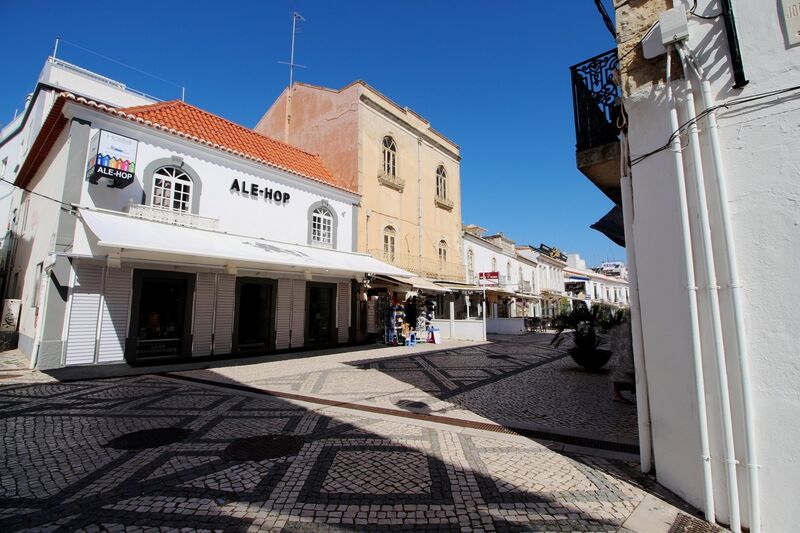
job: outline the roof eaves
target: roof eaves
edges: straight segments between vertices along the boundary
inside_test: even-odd
[[[142,117],[119,110],[94,101],[65,92],[62,95],[82,105],[100,110],[112,115],[175,135],[179,137],[223,151],[242,158],[296,175],[341,191],[360,196],[358,192],[334,183],[329,182],[293,169],[245,153],[178,130],[146,119]],[[315,154],[304,152],[315,158],[321,163],[321,159]]]

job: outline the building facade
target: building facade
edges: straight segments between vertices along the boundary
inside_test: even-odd
[[[584,301],[588,308],[595,304],[607,305],[619,307],[629,307],[629,290],[626,277],[622,277],[622,273],[627,272],[624,264],[620,262],[607,262],[595,269],[587,269],[586,262],[577,254],[567,254],[567,266],[564,270],[565,280],[565,291],[573,301]],[[610,275],[618,272],[621,275]]]
[[[461,226],[460,150],[457,145],[432,128],[429,122],[409,108],[401,107],[362,81],[357,81],[339,90],[297,83],[283,92],[255,127],[256,131],[318,154],[340,184],[360,193],[357,250],[430,279],[456,281],[463,280]]]
[[[410,276],[407,272],[353,251],[356,243],[358,193],[340,185],[316,156],[261,135],[185,103],[173,101],[117,109],[70,93],[57,94],[15,177],[15,185],[23,190],[15,230],[17,243],[10,272],[17,281],[8,295],[21,301],[20,348],[32,356],[36,368],[117,362],[142,363],[330,346],[354,341],[358,327],[353,308],[364,295],[364,284],[372,275]]]
[[[603,192],[623,205],[631,293],[643,470],[655,466],[659,481],[704,511],[707,520],[727,524],[733,531],[791,531],[797,529],[793,503],[800,496],[798,455],[800,374],[796,362],[796,284],[790,283],[799,253],[797,168],[800,135],[798,19],[797,2],[649,1],[617,4],[617,48],[572,68],[576,103],[593,98],[593,106],[576,105],[579,167]],[[621,96],[622,109],[613,107],[616,96]],[[589,81],[588,72],[605,73]]]

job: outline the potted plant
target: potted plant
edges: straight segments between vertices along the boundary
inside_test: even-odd
[[[588,371],[597,371],[607,364],[612,355],[612,351],[600,348],[603,343],[603,335],[612,327],[624,322],[624,312],[620,310],[614,310],[609,306],[594,305],[590,310],[584,305],[578,305],[569,311],[562,313],[555,322],[556,333],[550,344],[558,348],[568,337],[569,332],[573,341],[573,346],[568,349],[568,353],[577,364]]]

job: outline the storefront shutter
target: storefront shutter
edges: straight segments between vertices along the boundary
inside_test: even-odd
[[[305,321],[305,297],[306,285],[304,280],[292,280],[292,296],[291,347],[300,347],[304,345]]]
[[[89,364],[94,362],[97,335],[98,319],[100,307],[102,285],[103,267],[99,265],[87,264],[80,264],[75,267],[75,275],[70,302],[70,314],[67,334],[66,357],[65,365]]]
[[[101,328],[98,355],[98,362],[119,362],[124,360],[124,348],[128,330],[132,272],[130,268],[107,268],[104,289],[104,295],[101,313]]]
[[[347,342],[349,338],[349,327],[350,297],[349,282],[340,282],[338,285],[337,310],[338,343],[342,343]]]
[[[292,302],[292,280],[286,279],[278,279],[275,325],[276,331],[276,349],[284,349],[290,347],[290,337]]]
[[[214,329],[214,304],[216,288],[216,275],[212,273],[198,273],[196,278],[194,319],[193,330],[193,339],[192,356],[203,356],[211,354],[212,344],[212,337]]]
[[[236,277],[231,275],[224,274],[220,274],[218,278],[217,290],[216,319],[214,353],[219,354],[223,354],[231,352],[232,348],[232,334],[234,317],[235,291]]]

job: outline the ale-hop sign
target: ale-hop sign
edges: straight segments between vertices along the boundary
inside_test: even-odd
[[[276,189],[267,188],[254,183],[249,184],[243,180],[234,179],[230,187],[230,191],[253,197],[254,198],[261,198],[281,204],[286,204],[290,198],[290,194]]]
[[[137,140],[107,131],[101,129],[93,138],[90,144],[89,157],[87,168],[87,177],[91,183],[98,183],[99,179],[106,178],[112,182],[107,185],[113,188],[124,188],[131,184],[134,179],[138,146]]]

